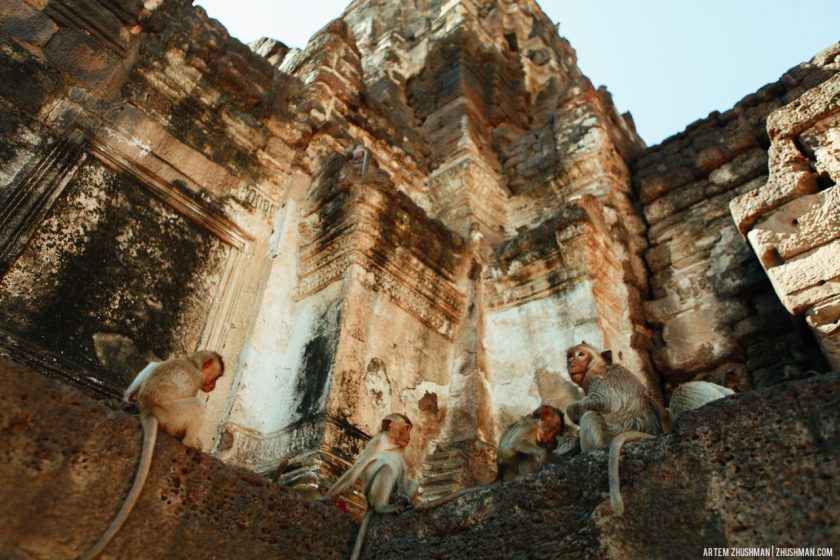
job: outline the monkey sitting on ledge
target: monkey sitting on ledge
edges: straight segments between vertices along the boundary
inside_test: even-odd
[[[586,397],[569,405],[567,412],[571,420],[579,425],[581,448],[583,452],[597,449],[609,444],[608,474],[610,486],[610,501],[616,514],[622,514],[624,507],[620,492],[619,467],[620,450],[625,442],[652,438],[663,431],[663,426],[675,421],[687,412],[698,408],[710,402],[734,394],[732,390],[713,383],[702,381],[694,381],[682,384],[673,392],[668,413],[649,393],[641,382],[626,368],[612,363],[610,351],[600,352],[586,342],[567,349],[568,369],[572,380],[584,389]]]
[[[199,391],[208,393],[214,390],[218,379],[224,374],[224,364],[221,356],[212,351],[202,350],[187,358],[174,358],[161,362],[152,362],[137,375],[123,395],[126,402],[136,401],[140,409],[140,418],[144,435],[138,467],[133,484],[119,511],[105,532],[95,544],[81,556],[80,560],[94,559],[112,539],[127,519],[139,497],[150,469],[157,433],[158,425],[173,437],[182,438],[184,445],[202,450],[198,435],[203,420],[204,406],[198,395]]]
[[[407,467],[404,456],[404,449],[410,441],[411,421],[403,414],[394,413],[387,416],[382,420],[380,432],[370,440],[352,467],[344,473],[320,500],[328,503],[342,492],[351,487],[358,478],[362,477],[364,493],[368,503],[368,508],[358,532],[351,559],[355,560],[359,558],[372,513],[401,513],[407,505],[399,503],[390,503],[392,494],[395,489],[407,500],[411,500],[419,486],[418,482],[407,478]]]
[[[518,476],[532,473],[559,459],[551,453],[558,447],[558,437],[567,431],[562,411],[551,405],[541,405],[533,412],[525,416],[508,427],[501,437],[497,451],[497,475],[495,481],[488,485],[482,485],[465,488],[416,507],[419,511],[435,509],[460,497],[504,481],[508,481]],[[571,454],[573,450],[567,448],[566,453]],[[568,448],[569,442],[563,441]]]
[[[573,381],[583,388],[587,396],[567,406],[567,415],[579,426],[581,450],[586,452],[610,445],[608,468],[611,504],[617,514],[623,513],[623,502],[620,495],[619,476],[619,459],[621,448],[625,442],[652,438],[662,432],[666,414],[660,403],[652,397],[639,379],[627,369],[612,362],[610,351],[601,352],[585,342],[567,349],[567,364],[569,373]]]

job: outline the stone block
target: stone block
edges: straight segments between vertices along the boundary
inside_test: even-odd
[[[797,148],[792,140],[784,140],[773,145],[770,150],[770,162],[771,174],[766,184],[762,187],[736,197],[730,203],[730,211],[742,234],[746,234],[755,222],[764,215],[799,196],[816,192],[818,188],[816,177],[811,170],[810,164]]]
[[[803,308],[814,304],[820,301],[801,296],[805,291],[824,286],[828,283],[840,277],[840,238],[827,244],[792,258],[779,265],[768,269],[767,273],[785,306],[793,312],[798,313]],[[820,292],[809,292],[814,296]]]
[[[0,57],[4,61],[0,66],[0,95],[11,101],[31,114],[37,112],[49,95],[53,94],[59,83],[59,75],[56,70],[35,57],[28,51],[15,41],[7,41],[5,37],[0,34]]]
[[[813,330],[820,346],[833,369],[840,367],[840,295],[835,295],[813,306],[805,315],[807,323]]]
[[[101,87],[111,75],[119,70],[119,59],[114,55],[103,49],[99,43],[90,36],[75,28],[61,28],[51,39],[44,48],[44,53],[50,65],[73,77],[74,81],[80,81],[91,87]]]
[[[797,99],[785,106],[773,112],[767,119],[767,130],[771,140],[786,138],[792,138],[828,116],[840,111],[840,73],[805,92]]]
[[[0,6],[0,28],[18,40],[27,42],[39,47],[44,46],[58,29],[57,25],[48,17],[21,0],[10,0]]]
[[[766,218],[758,222],[748,234],[749,241],[765,268],[769,268],[778,264],[780,259],[785,261],[830,242],[840,237],[840,187],[835,186],[823,191],[799,197],[780,207]]]

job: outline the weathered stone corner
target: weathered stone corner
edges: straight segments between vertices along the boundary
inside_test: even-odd
[[[139,422],[127,414],[111,410],[72,387],[0,359],[0,517],[0,557],[14,559],[42,559],[75,558],[96,541],[118,509],[134,477],[142,437]],[[355,533],[355,521],[333,508],[301,497],[297,492],[241,468],[226,465],[213,457],[188,449],[161,431],[158,438],[149,478],[133,513],[100,558],[129,559],[176,558],[347,558]]]

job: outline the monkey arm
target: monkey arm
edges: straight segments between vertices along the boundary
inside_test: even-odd
[[[522,454],[531,456],[535,458],[539,461],[540,465],[544,465],[548,459],[549,454],[547,450],[535,442],[531,442],[530,439],[520,438],[513,447],[514,450]]]
[[[405,468],[404,468],[398,480],[398,489],[399,493],[405,496],[410,502],[419,489],[419,482],[415,480],[409,479]]]
[[[375,460],[380,451],[382,439],[382,434],[379,434],[370,440],[353,465],[343,474],[339,478],[332,486],[324,496],[320,498],[321,501],[328,502],[352,486],[363,473],[370,463]]]
[[[339,477],[339,479],[332,485],[324,496],[319,500],[326,502],[331,501],[335,496],[339,495],[352,486],[362,473],[367,464],[362,465],[360,461],[357,461],[354,465]]]
[[[579,400],[572,403],[567,407],[566,412],[573,423],[580,425],[581,418],[585,412],[590,410],[598,412],[603,412],[608,410],[608,403],[605,396],[595,391],[594,386],[589,395]]]

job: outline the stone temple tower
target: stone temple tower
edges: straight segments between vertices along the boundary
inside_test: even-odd
[[[223,452],[242,462],[257,456],[263,469],[282,457],[292,457],[286,480],[293,483],[341,466],[361,444],[358,431],[374,433],[380,418],[391,410],[404,411],[417,423],[412,454],[429,495],[492,476],[493,449],[504,426],[544,401],[563,406],[576,395],[565,373],[564,349],[582,339],[609,347],[658,391],[658,383],[647,358],[649,337],[640,308],[648,280],[639,254],[645,246],[642,221],[631,208],[628,159],[643,146],[629,117],[617,113],[606,90],[596,90],[576,66],[574,52],[535,2],[488,2],[467,0],[419,3],[353,2],[341,17],[318,33],[303,52],[290,52],[275,63],[281,71],[299,79],[307,91],[305,108],[327,133],[314,138],[307,150],[312,175],[289,191],[277,252],[254,337],[267,336],[253,351],[273,349],[271,363],[249,362],[224,429],[233,447]],[[254,432],[254,417],[271,425]],[[347,145],[359,147],[348,157]]]
[[[308,149],[313,173],[286,208],[277,282],[268,281],[264,292],[282,308],[265,305],[260,312],[277,356],[271,366],[252,364],[242,373],[242,388],[224,426],[234,444],[227,452],[240,461],[257,455],[266,467],[282,457],[292,457],[289,483],[341,467],[360,445],[358,430],[373,434],[381,417],[391,410],[405,411],[417,424],[411,459],[423,464],[426,495],[492,476],[493,448],[504,425],[546,401],[563,406],[576,395],[565,375],[564,349],[582,339],[612,347],[636,372],[651,375],[640,305],[646,287],[641,220],[632,211],[627,159],[642,146],[629,117],[618,115],[605,90],[596,90],[576,67],[574,52],[534,2],[479,2],[465,1],[417,3],[355,2],[301,52],[287,53],[278,67],[305,84],[310,117],[329,123],[330,134],[316,139]],[[273,421],[267,432],[257,433],[247,424],[254,416]],[[361,157],[348,159],[344,154],[347,144],[359,146]],[[265,376],[266,366],[278,372],[274,377]]]
[[[313,495],[340,474],[389,412],[405,412],[416,425],[407,456],[428,497],[493,477],[494,447],[504,427],[544,402],[563,407],[578,396],[566,373],[564,349],[582,340],[611,349],[616,359],[639,375],[655,395],[689,378],[731,381],[744,389],[768,384],[797,369],[826,368],[823,353],[836,364],[839,273],[831,209],[836,207],[836,57],[830,49],[724,114],[711,116],[657,148],[646,149],[627,114],[618,114],[605,88],[595,88],[576,66],[575,52],[533,0],[355,0],[299,52],[268,38],[246,48],[188,0],[11,1],[0,14],[0,351],[98,395],[118,396],[146,361],[212,347],[225,357],[227,373],[208,397],[204,438],[219,459],[272,475]],[[787,238],[790,219],[830,225],[826,234]],[[807,116],[783,107],[807,92],[815,99]],[[812,243],[824,244],[817,259],[801,264]],[[739,233],[747,234],[761,256],[757,259]],[[803,314],[819,340],[809,339]],[[773,289],[784,292],[784,309]]]

